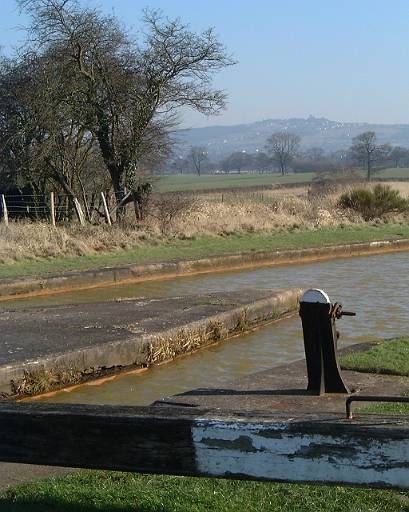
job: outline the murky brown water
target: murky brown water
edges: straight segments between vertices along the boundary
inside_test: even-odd
[[[328,292],[332,300],[342,302],[345,309],[356,311],[358,316],[354,318],[347,317],[339,321],[338,327],[341,332],[340,347],[353,343],[374,339],[403,335],[409,333],[409,252],[368,257],[340,259],[324,262],[204,275],[85,291],[13,302],[13,307],[25,307],[29,305],[43,305],[104,300],[120,297],[148,297],[203,293],[220,290],[237,290],[249,287],[321,287]],[[192,388],[215,384],[303,357],[302,333],[299,318],[295,317],[275,323],[249,334],[241,336],[160,367],[154,367],[143,373],[120,376],[114,380],[98,386],[86,385],[69,392],[60,392],[46,399],[51,401],[138,404],[147,404],[161,397],[171,395]],[[5,310],[11,303],[2,303],[0,307]]]

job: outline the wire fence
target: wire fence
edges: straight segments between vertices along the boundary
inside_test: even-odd
[[[52,192],[46,195],[24,194],[0,194],[0,220],[6,224],[11,220],[19,220],[24,219],[44,221],[52,223],[54,226],[59,222],[69,221],[76,217],[81,224],[103,219],[109,224],[111,224],[111,217],[109,211],[109,202],[104,192],[87,196],[85,194],[80,200],[76,197],[72,195]]]
[[[54,225],[75,220],[79,221],[83,226],[86,222],[97,223],[104,222],[110,225],[117,214],[118,205],[112,194],[105,192],[83,195],[79,198],[69,194],[51,192],[45,195],[25,194],[0,194],[0,222],[8,223],[14,220],[27,220],[49,222]],[[232,204],[241,204],[246,201],[258,204],[274,203],[277,199],[277,195],[283,196],[283,191],[274,189],[251,190],[238,188],[230,190],[216,191],[197,191],[196,196],[210,202]],[[192,192],[181,191],[179,192],[167,192],[155,194],[158,202],[174,204],[174,197],[192,197]]]

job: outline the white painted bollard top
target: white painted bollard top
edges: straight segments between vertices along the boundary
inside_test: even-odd
[[[323,303],[328,304],[331,302],[329,297],[326,292],[320,289],[315,288],[306,290],[302,297],[301,296],[300,302],[313,303]]]

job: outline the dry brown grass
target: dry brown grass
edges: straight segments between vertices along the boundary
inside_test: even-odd
[[[173,197],[171,207],[168,208],[158,201],[154,202],[150,213],[143,223],[133,224],[131,218],[127,227],[99,225],[87,225],[83,227],[75,223],[55,228],[45,222],[11,222],[8,227],[0,223],[0,264],[29,259],[50,258],[58,256],[89,256],[105,252],[134,248],[142,244],[147,240],[153,241],[170,237],[188,238],[203,235],[223,235],[244,232],[280,231],[297,228],[304,229],[359,224],[365,222],[358,213],[341,209],[337,205],[340,195],[347,187],[339,186],[325,193],[311,193],[307,187],[276,189],[260,193],[240,192],[221,194],[203,194],[195,198]],[[409,183],[390,183],[405,196],[409,198]],[[391,217],[387,221],[393,222],[398,219]]]
[[[50,258],[48,257],[65,256],[92,255],[97,253],[132,248],[140,244],[141,240],[149,236],[145,231],[132,228],[121,228],[114,226],[110,227],[102,225],[89,225],[81,226],[75,223],[69,226],[59,226],[55,229],[49,224],[42,222],[11,222],[8,227],[0,223],[0,263],[7,263],[27,259]]]
[[[402,196],[406,198],[409,198],[409,182],[396,182],[390,181],[392,182],[384,182],[383,184],[391,186],[392,189],[399,191]]]
[[[174,233],[181,236],[193,236],[199,234],[228,234],[246,231],[276,231],[295,227],[315,228],[329,226],[338,226],[341,222],[345,225],[362,222],[362,218],[354,213],[339,209],[337,203],[340,193],[332,193],[322,197],[321,196],[309,198],[307,188],[302,191],[296,189],[294,194],[291,189],[263,192],[263,194],[240,194],[228,195],[223,198],[223,202],[212,199],[202,198],[197,201],[197,207],[190,214],[176,219],[173,226]]]

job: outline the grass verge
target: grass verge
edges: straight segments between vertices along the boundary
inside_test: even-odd
[[[168,239],[154,243],[147,242],[137,248],[89,256],[71,256],[32,260],[24,260],[8,264],[0,264],[0,278],[18,278],[30,276],[39,276],[48,273],[96,268],[100,267],[150,263],[165,261],[196,259],[227,254],[244,252],[295,249],[319,247],[327,245],[342,244],[388,239],[409,238],[409,225],[378,224],[380,225],[361,224],[355,226],[323,228],[315,230],[296,230],[270,233],[266,232],[233,234],[224,236],[205,236],[189,239]]]
[[[341,360],[341,367],[344,369],[358,371],[368,373],[375,373],[402,376],[409,376],[409,337],[402,337],[377,343],[374,347],[362,352],[353,352],[342,357]]]
[[[376,343],[373,348],[362,352],[353,352],[347,355],[341,357],[340,362],[343,369],[351,370],[368,373],[375,373],[409,377],[409,337],[400,337],[395,339],[387,340]],[[366,407],[362,407],[355,409],[360,412],[379,414],[409,415],[409,404],[401,403],[377,403]],[[403,396],[408,396],[409,392],[405,392]]]
[[[15,512],[93,512],[97,511],[124,512],[128,511],[149,512],[206,512],[210,511],[223,512],[260,512],[264,511],[285,512],[329,511],[334,512],[386,511],[391,512],[407,510],[409,500],[404,493],[394,491],[361,489],[342,487],[330,487],[318,485],[289,485],[258,482],[143,475],[128,473],[93,471],[83,471],[61,478],[51,479],[12,488],[0,496],[0,511]]]

